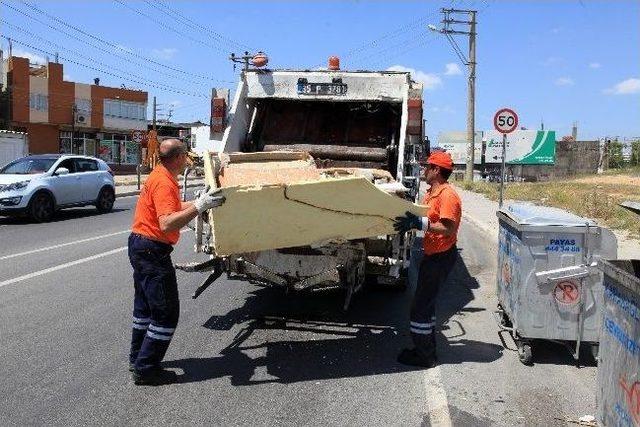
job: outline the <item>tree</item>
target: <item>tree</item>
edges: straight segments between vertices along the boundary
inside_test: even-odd
[[[608,153],[608,162],[609,168],[619,168],[623,167],[624,163],[623,154],[622,152],[623,144],[616,140],[614,141],[608,141],[607,147]]]
[[[631,165],[637,166],[640,165],[640,140],[636,140],[631,143],[631,159],[630,161]]]
[[[10,123],[10,99],[8,90],[0,90],[0,129],[5,129],[5,130],[9,129]],[[2,86],[0,83],[0,88]]]

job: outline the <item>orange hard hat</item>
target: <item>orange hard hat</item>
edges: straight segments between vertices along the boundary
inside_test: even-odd
[[[430,154],[427,160],[427,164],[432,164],[449,170],[453,170],[453,162],[450,154],[444,151],[435,151]]]

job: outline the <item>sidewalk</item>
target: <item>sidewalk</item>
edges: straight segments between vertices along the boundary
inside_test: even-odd
[[[498,203],[490,200],[483,195],[462,189],[461,187],[456,186],[456,190],[462,199],[463,213],[463,217],[484,231],[492,241],[497,245],[498,239],[498,220],[496,214],[498,207]],[[636,259],[640,258],[640,241],[636,239],[630,238],[625,234],[616,230],[612,230],[618,239],[618,259]],[[509,205],[514,200],[505,200],[505,205]]]
[[[137,174],[129,174],[127,175],[114,175],[114,179],[116,187],[123,186],[137,186]],[[147,174],[141,174],[141,181],[142,183],[146,180],[149,175]]]
[[[134,196],[139,194],[141,190],[138,190],[136,181],[132,184],[116,184],[116,197],[121,197]],[[202,187],[204,186],[204,178],[190,178],[187,184],[187,188]],[[179,186],[182,190],[182,181],[180,178],[179,182]],[[141,182],[144,183],[144,178]]]

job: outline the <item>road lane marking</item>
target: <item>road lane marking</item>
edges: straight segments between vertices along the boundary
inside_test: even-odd
[[[441,381],[440,368],[438,365],[425,371],[424,376],[424,381],[426,397],[428,408],[427,407],[431,426],[451,427],[452,426],[447,397]]]
[[[22,256],[54,249],[71,245],[81,243],[98,240],[104,238],[132,232],[129,230],[124,230],[122,231],[112,233],[79,240],[37,249],[14,254],[3,256],[0,257],[0,260],[4,260]]]
[[[129,247],[125,246],[116,249],[95,255],[52,267],[42,270],[0,282],[0,287],[37,277],[45,274],[63,269],[88,262],[120,252],[124,251]]]
[[[10,279],[0,282],[0,287],[12,284],[53,272],[84,263],[108,256],[127,250],[129,246],[124,246],[112,250],[91,256],[52,267]],[[187,228],[180,231],[181,234],[192,230]]]

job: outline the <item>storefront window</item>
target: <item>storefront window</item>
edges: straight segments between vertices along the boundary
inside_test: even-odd
[[[138,164],[140,144],[131,141],[131,136],[124,134],[105,134],[103,139],[100,143],[98,155],[100,158],[109,163],[124,164]]]
[[[96,156],[96,135],[92,133],[80,132],[76,132],[72,142],[72,132],[62,131],[60,134],[60,152],[66,154],[75,154],[91,156]]]
[[[119,163],[116,161],[114,161],[113,150],[113,141],[109,140],[102,140],[99,147],[98,152],[98,157],[106,162],[111,163]]]

